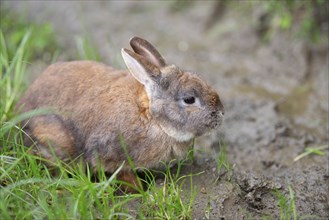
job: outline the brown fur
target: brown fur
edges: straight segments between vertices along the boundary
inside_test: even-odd
[[[210,87],[195,74],[184,72],[173,66],[163,66],[164,60],[155,49],[148,42],[133,38],[135,53],[127,50],[123,51],[123,56],[130,71],[119,71],[100,63],[89,61],[78,61],[59,63],[50,66],[34,81],[20,101],[17,108],[26,111],[45,107],[56,109],[56,113],[31,118],[25,122],[25,131],[36,143],[36,153],[51,160],[53,151],[60,160],[69,161],[81,155],[88,164],[95,170],[100,163],[107,172],[113,172],[130,156],[136,167],[153,168],[159,166],[161,161],[168,161],[174,158],[180,158],[185,155],[192,141],[193,137],[198,136],[218,126],[222,119],[223,108],[218,96]],[[185,91],[196,91],[200,99],[199,105],[185,106],[181,94],[185,95]],[[131,169],[126,162],[119,176],[120,179],[128,181],[135,186],[137,181],[132,176]],[[125,154],[124,146],[128,154]]]

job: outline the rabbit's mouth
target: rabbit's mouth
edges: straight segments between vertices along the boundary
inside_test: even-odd
[[[214,127],[213,129],[216,129],[221,126],[224,120],[224,116],[223,113],[218,113],[217,117],[217,121],[216,119]]]
[[[222,124],[224,119],[223,114],[219,112],[220,113],[216,113],[216,115],[210,115],[212,116],[209,121],[211,122],[204,124],[203,128],[199,130],[198,134],[195,136],[202,136],[206,134],[210,133],[214,130],[218,129]]]

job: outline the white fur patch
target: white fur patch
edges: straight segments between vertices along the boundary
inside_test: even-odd
[[[164,132],[168,135],[172,137],[177,141],[180,142],[184,142],[192,140],[194,137],[195,136],[191,133],[187,132],[182,132],[175,129],[171,127],[171,128],[164,126],[160,125],[160,126]]]

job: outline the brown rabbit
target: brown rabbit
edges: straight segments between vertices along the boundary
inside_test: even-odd
[[[224,109],[217,93],[194,73],[182,70],[174,65],[168,65],[155,48],[148,41],[135,37],[130,40],[130,44],[135,52],[122,48],[122,56],[129,70],[117,70],[103,64],[90,61],[78,61],[57,63],[50,66],[41,74],[29,88],[18,104],[17,108],[25,112],[35,109],[47,107],[56,109],[56,113],[34,117],[25,122],[24,130],[29,136],[24,144],[29,145],[35,144],[34,148],[36,153],[52,161],[55,152],[57,158],[67,162],[81,155],[83,159],[95,171],[99,162],[106,172],[114,172],[128,158],[120,141],[120,136],[124,141],[127,151],[136,167],[156,168],[161,161],[165,162],[177,158],[181,158],[186,154],[193,139],[206,133],[219,126],[223,120]],[[136,178],[126,162],[118,177],[136,186]]]

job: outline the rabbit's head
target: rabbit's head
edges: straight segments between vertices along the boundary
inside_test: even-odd
[[[122,49],[122,56],[130,72],[136,80],[143,84],[149,99],[149,107],[150,113],[157,124],[170,136],[181,142],[188,141],[195,137],[200,136],[219,126],[223,120],[224,110],[223,106],[217,93],[203,80],[195,73],[182,70],[174,65],[167,65],[165,61],[156,49],[148,42],[137,37],[135,37],[129,40],[134,52],[126,49]]]

